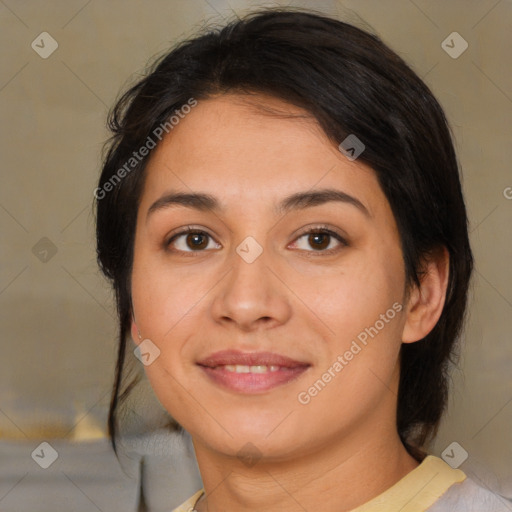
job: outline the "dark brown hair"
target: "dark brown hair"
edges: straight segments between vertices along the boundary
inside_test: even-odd
[[[458,165],[447,121],[440,105],[426,85],[403,60],[376,36],[352,25],[314,12],[294,9],[264,9],[234,20],[222,28],[207,31],[181,43],[154,63],[149,72],[121,97],[111,112],[108,123],[113,135],[109,142],[98,187],[97,202],[97,253],[100,266],[115,288],[119,321],[119,352],[109,417],[109,431],[114,448],[118,428],[116,413],[118,406],[132,388],[133,382],[125,386],[123,369],[131,317],[130,281],[137,210],[144,181],[144,170],[148,157],[133,165],[106,194],[105,187],[126,164],[162,123],[191,98],[199,101],[224,93],[265,93],[304,109],[315,118],[336,147],[350,134],[355,134],[366,146],[359,158],[374,170],[391,207],[399,229],[408,285],[419,285],[425,256],[440,246],[447,247],[450,257],[449,280],[444,309],[437,324],[425,339],[401,346],[400,363],[401,367],[397,411],[397,430],[406,449],[420,462],[425,455],[424,446],[435,435],[447,402],[450,364],[456,362],[456,342],[463,324],[468,288],[473,262],[468,236],[466,211],[461,190]]]

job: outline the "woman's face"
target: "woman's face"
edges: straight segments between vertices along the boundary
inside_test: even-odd
[[[308,118],[292,119],[273,117],[243,103],[241,96],[225,95],[197,103],[155,150],[149,162],[137,220],[132,281],[134,314],[145,345],[147,375],[160,402],[203,448],[234,456],[249,442],[265,457],[283,459],[311,452],[348,437],[379,435],[376,425],[394,421],[399,370],[398,357],[405,321],[405,304],[401,313],[405,284],[404,265],[397,227],[388,202],[372,170],[357,160],[351,161],[327,140],[315,121]],[[258,102],[291,113],[305,113],[276,99],[258,95]],[[172,194],[208,194],[208,200],[174,201]],[[131,326],[134,339],[138,344],[135,325]]]

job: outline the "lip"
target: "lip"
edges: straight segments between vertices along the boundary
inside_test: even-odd
[[[198,362],[199,365],[213,368],[217,366],[228,365],[246,365],[251,366],[255,365],[278,366],[291,369],[303,366],[309,366],[309,363],[295,360],[286,356],[270,352],[243,352],[235,350],[224,350],[212,354],[203,359]]]
[[[224,388],[237,392],[247,394],[253,394],[267,391],[296,379],[306,371],[311,365],[279,354],[268,352],[242,352],[234,350],[224,350],[213,354],[201,360],[197,364],[210,380]],[[231,371],[225,369],[225,365],[258,366],[278,366],[278,370],[262,373],[239,373]]]

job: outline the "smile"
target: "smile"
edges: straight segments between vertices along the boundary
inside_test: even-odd
[[[255,394],[265,392],[277,387],[288,383],[296,379],[304,373],[308,368],[308,366],[300,366],[291,368],[272,365],[271,366],[261,365],[222,365],[214,367],[200,366],[199,367],[208,378],[208,380],[216,385],[228,390],[244,394]]]

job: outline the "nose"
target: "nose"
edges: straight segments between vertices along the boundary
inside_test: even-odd
[[[254,239],[249,239],[249,243],[242,242],[226,261],[226,265],[231,269],[220,282],[216,289],[215,297],[212,303],[212,314],[216,322],[235,327],[243,331],[248,332],[275,327],[286,323],[291,315],[290,290],[286,287],[285,282],[279,271],[279,266],[272,256],[270,249],[264,249],[260,244],[255,244]]]

